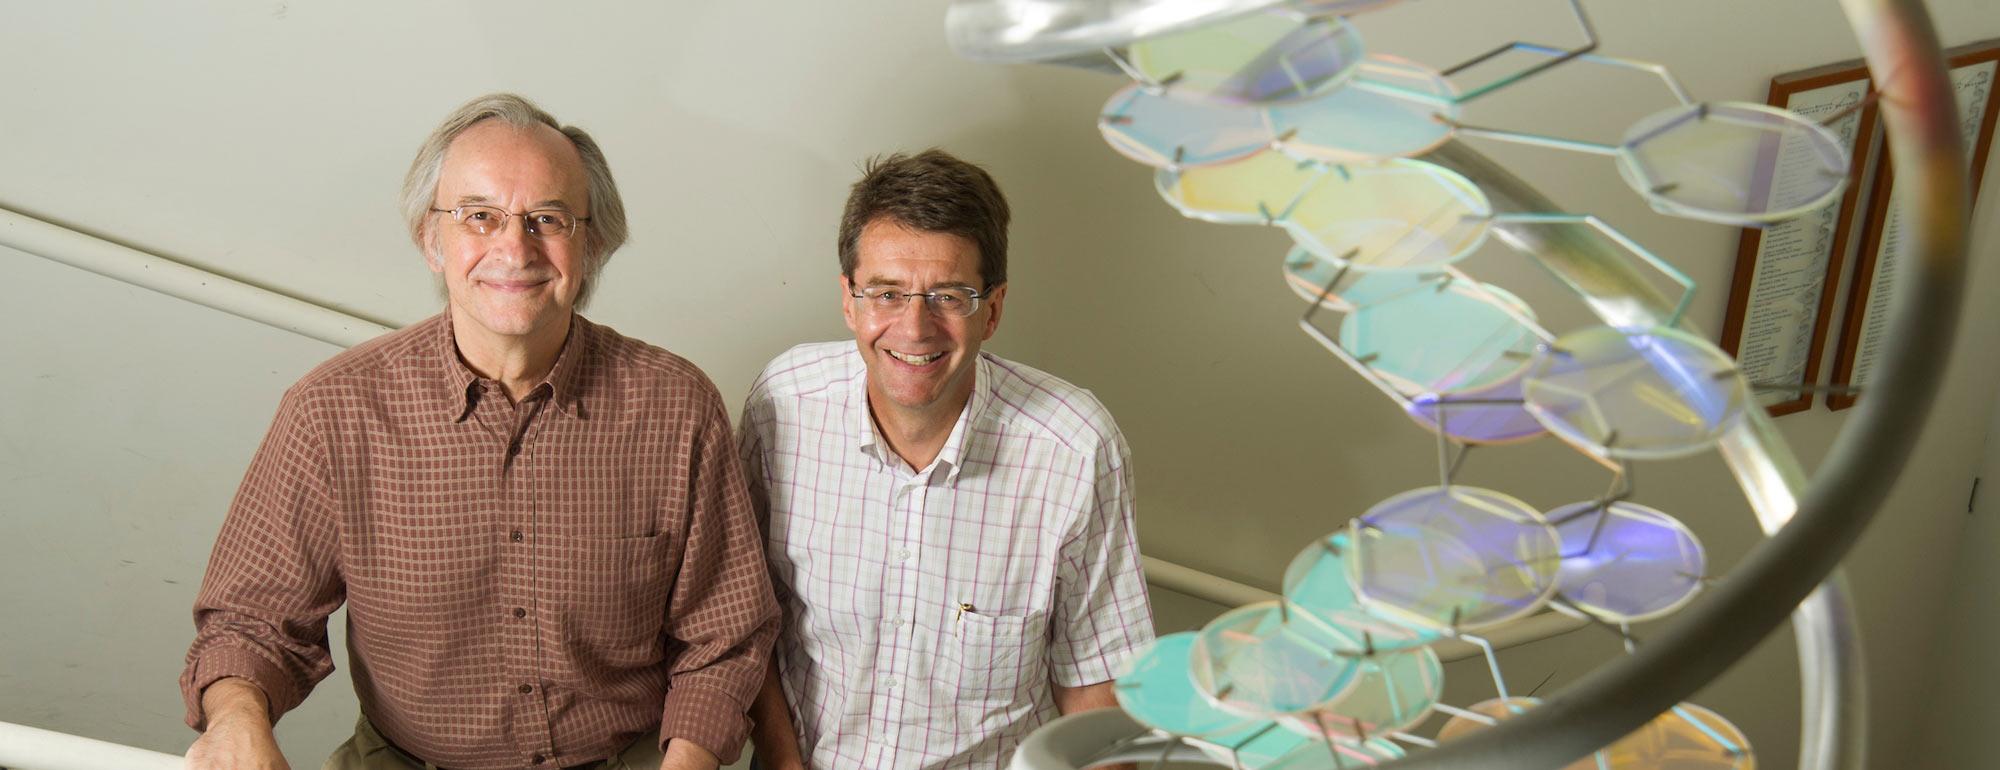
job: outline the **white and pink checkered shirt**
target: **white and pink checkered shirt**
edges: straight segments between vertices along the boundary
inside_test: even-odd
[[[786,620],[777,651],[786,693],[808,762],[815,770],[1002,768],[1026,733],[1055,715],[1051,682],[1071,688],[1110,680],[1126,657],[1154,636],[1135,534],[1129,449],[1108,412],[1089,392],[1035,369],[982,353],[973,395],[934,463],[914,472],[878,438],[867,404],[865,366],[852,341],[797,346],[768,364],[748,399],[741,425],[741,447],[754,495],[768,515],[768,554]]]

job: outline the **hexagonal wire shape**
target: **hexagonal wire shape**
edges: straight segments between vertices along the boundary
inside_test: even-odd
[[[1133,84],[1119,90],[1108,101],[1097,123],[1108,145],[1128,158],[1155,168],[1175,169],[1223,163],[1247,157],[1271,145],[1277,139],[1265,116],[1260,110],[1218,105],[1181,98]]]
[[[1235,106],[1279,104],[1313,98],[1343,86],[1354,74],[1365,53],[1358,31],[1337,16],[1310,16],[1284,4],[1197,28],[1139,39],[1122,49],[1105,50],[1114,63],[1140,84],[1155,91],[1168,91],[1187,98]]]
[[[1793,112],[1755,103],[1703,103],[1673,108],[1642,119],[1628,130],[1617,155],[1620,176],[1659,213],[1731,225],[1763,224],[1793,218],[1828,205],[1840,196],[1848,180],[1849,155],[1841,139],[1828,128]]]
[[[1693,454],[1711,447],[1740,419],[1750,399],[1748,387],[1731,358],[1704,339],[1675,329],[1622,330],[1600,326],[1572,332],[1541,348],[1525,379],[1523,392],[1527,409],[1554,434],[1587,453],[1615,459],[1665,459]]]
[[[1563,600],[1600,620],[1622,624],[1652,619],[1668,615],[1692,600],[1702,586],[1706,572],[1705,552],[1698,538],[1683,523],[1656,509],[1626,501],[1589,500],[1560,507],[1545,514],[1562,540],[1562,560],[1559,572],[1559,593]]]
[[[1349,564],[1350,580],[1358,600],[1370,613],[1407,625],[1453,633],[1492,627],[1535,612],[1555,593],[1561,541],[1537,510],[1504,493],[1462,485],[1416,489],[1384,500],[1350,523],[1355,555]]]
[[[1695,294],[1697,284],[1691,277],[1595,215],[1535,213],[1494,214],[1492,222],[1519,225],[1551,226],[1588,228],[1588,231],[1578,230],[1578,234],[1593,234],[1601,238],[1604,244],[1616,247],[1635,256],[1681,287],[1682,293],[1665,325],[1675,326],[1680,323]],[[1539,262],[1540,258],[1535,249],[1519,240],[1517,236],[1505,229],[1500,229],[1499,239],[1522,254]],[[1580,296],[1588,296],[1585,288],[1570,281],[1565,272],[1551,269],[1551,274],[1555,275]]]
[[[1355,684],[1358,662],[1333,652],[1357,645],[1339,629],[1307,613],[1291,611],[1282,600],[1249,604],[1223,613],[1201,629],[1190,652],[1190,674],[1195,688],[1223,711],[1260,719],[1313,707],[1338,698]]]

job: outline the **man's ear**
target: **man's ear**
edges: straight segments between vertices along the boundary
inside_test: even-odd
[[[837,281],[840,287],[841,293],[842,314],[847,327],[852,331],[858,331],[857,312],[854,302],[852,285],[849,276],[843,273],[838,276]]]
[[[987,297],[982,301],[989,310],[984,328],[982,341],[990,339],[996,330],[1002,315],[1004,302],[1008,285],[1004,282],[988,289]]]

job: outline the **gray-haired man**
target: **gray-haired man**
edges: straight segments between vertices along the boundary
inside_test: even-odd
[[[331,671],[325,618],[345,601],[353,681],[363,710],[355,736],[326,762],[327,768],[712,768],[737,756],[748,731],[745,712],[760,683],[778,620],[724,405],[710,381],[688,361],[583,319],[574,310],[626,232],[623,208],[602,153],[590,137],[513,95],[492,95],[458,109],[425,143],[406,178],[403,200],[412,236],[449,295],[445,313],[343,352],[288,390],[222,527],[195,610],[196,635],[181,682],[189,724],[204,733],[188,751],[189,768],[284,768],[270,725]]]

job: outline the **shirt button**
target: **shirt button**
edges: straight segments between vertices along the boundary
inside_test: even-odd
[[[522,542],[524,538],[523,532],[519,530],[513,530],[509,536],[510,540],[514,542]]]
[[[528,612],[523,608],[516,608],[512,611],[515,618],[524,618]]]
[[[899,679],[891,678],[885,681],[886,687],[893,689],[899,686]]]
[[[539,765],[546,763],[546,757],[541,754],[534,754],[531,758],[532,764]]]
[[[532,693],[533,689],[533,685],[524,683],[518,686],[519,692],[525,694]]]
[[[895,627],[900,627],[904,625],[905,621],[902,617],[899,617],[892,619],[891,624]]]
[[[897,553],[897,558],[900,560],[907,561],[912,557],[912,553],[907,549],[900,549]]]

